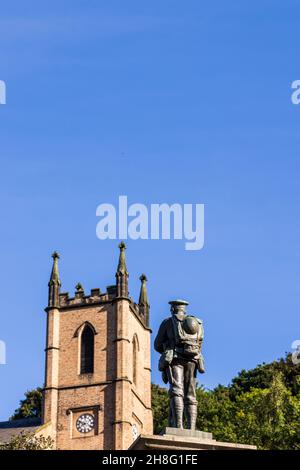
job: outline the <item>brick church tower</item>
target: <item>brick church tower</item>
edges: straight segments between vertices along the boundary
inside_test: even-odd
[[[43,419],[45,434],[51,435],[57,449],[79,449],[116,450],[127,449],[139,434],[152,434],[151,389],[149,307],[146,288],[146,275],[141,275],[141,290],[138,304],[134,303],[128,292],[128,274],[125,258],[125,245],[121,242],[119,261],[116,274],[116,285],[108,286],[106,292],[101,293],[99,289],[92,289],[90,295],[86,295],[81,285],[77,283],[75,295],[71,299],[67,293],[60,293],[61,285],[58,267],[59,254],[53,253],[53,266],[49,286],[49,301],[46,310],[47,316],[46,364],[43,411]]]

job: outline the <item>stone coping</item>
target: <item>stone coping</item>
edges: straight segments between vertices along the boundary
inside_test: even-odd
[[[193,451],[202,450],[257,450],[256,446],[252,445],[235,443],[221,442],[214,440],[212,434],[202,431],[195,431],[173,428],[166,428],[161,435],[140,435],[129,449],[132,450],[178,450],[195,450]]]

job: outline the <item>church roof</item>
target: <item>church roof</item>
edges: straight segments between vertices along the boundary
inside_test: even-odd
[[[33,432],[38,429],[41,425],[41,418],[23,418],[25,419],[14,420],[10,421],[0,422],[0,444],[9,442],[12,437],[21,433],[22,432]]]

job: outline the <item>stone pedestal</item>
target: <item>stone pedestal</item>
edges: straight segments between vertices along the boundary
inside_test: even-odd
[[[189,450],[187,451],[210,450],[256,450],[256,446],[243,444],[219,442],[214,439],[211,433],[194,430],[181,429],[166,427],[161,435],[140,435],[130,448],[130,450],[167,450],[182,451]]]

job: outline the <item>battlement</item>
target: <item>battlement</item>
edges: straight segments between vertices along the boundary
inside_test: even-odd
[[[95,288],[91,289],[90,295],[86,295],[83,289],[77,290],[75,293],[74,297],[69,297],[69,292],[59,293],[59,303],[58,308],[60,309],[76,307],[80,307],[111,302],[115,299],[117,299],[117,285],[111,285],[106,287],[106,292],[102,293],[99,288]],[[140,305],[136,303],[129,297],[128,298],[130,304],[130,308],[133,314],[141,321],[144,326],[148,328],[147,319],[145,315],[144,310]]]
[[[68,292],[60,293],[61,283],[58,266],[59,255],[56,251],[52,254],[53,262],[52,271],[48,285],[49,289],[48,306],[46,310],[51,308],[64,309],[87,306],[97,304],[102,304],[120,300],[127,299],[130,303],[130,309],[143,325],[148,329],[149,321],[149,305],[146,288],[147,277],[143,274],[140,277],[141,287],[138,305],[129,297],[128,286],[128,279],[129,275],[127,270],[125,258],[125,245],[122,241],[119,246],[120,252],[118,265],[116,275],[116,284],[110,285],[106,287],[106,291],[102,293],[99,288],[95,288],[91,289],[90,294],[86,294],[81,283],[77,283],[74,296],[70,297]]]
[[[59,293],[59,308],[69,307],[108,302],[112,300],[116,297],[117,292],[117,288],[114,284],[113,286],[107,286],[106,292],[102,293],[99,288],[95,288],[91,289],[90,295],[86,295],[83,288],[76,290],[74,297],[69,297],[69,292]]]

